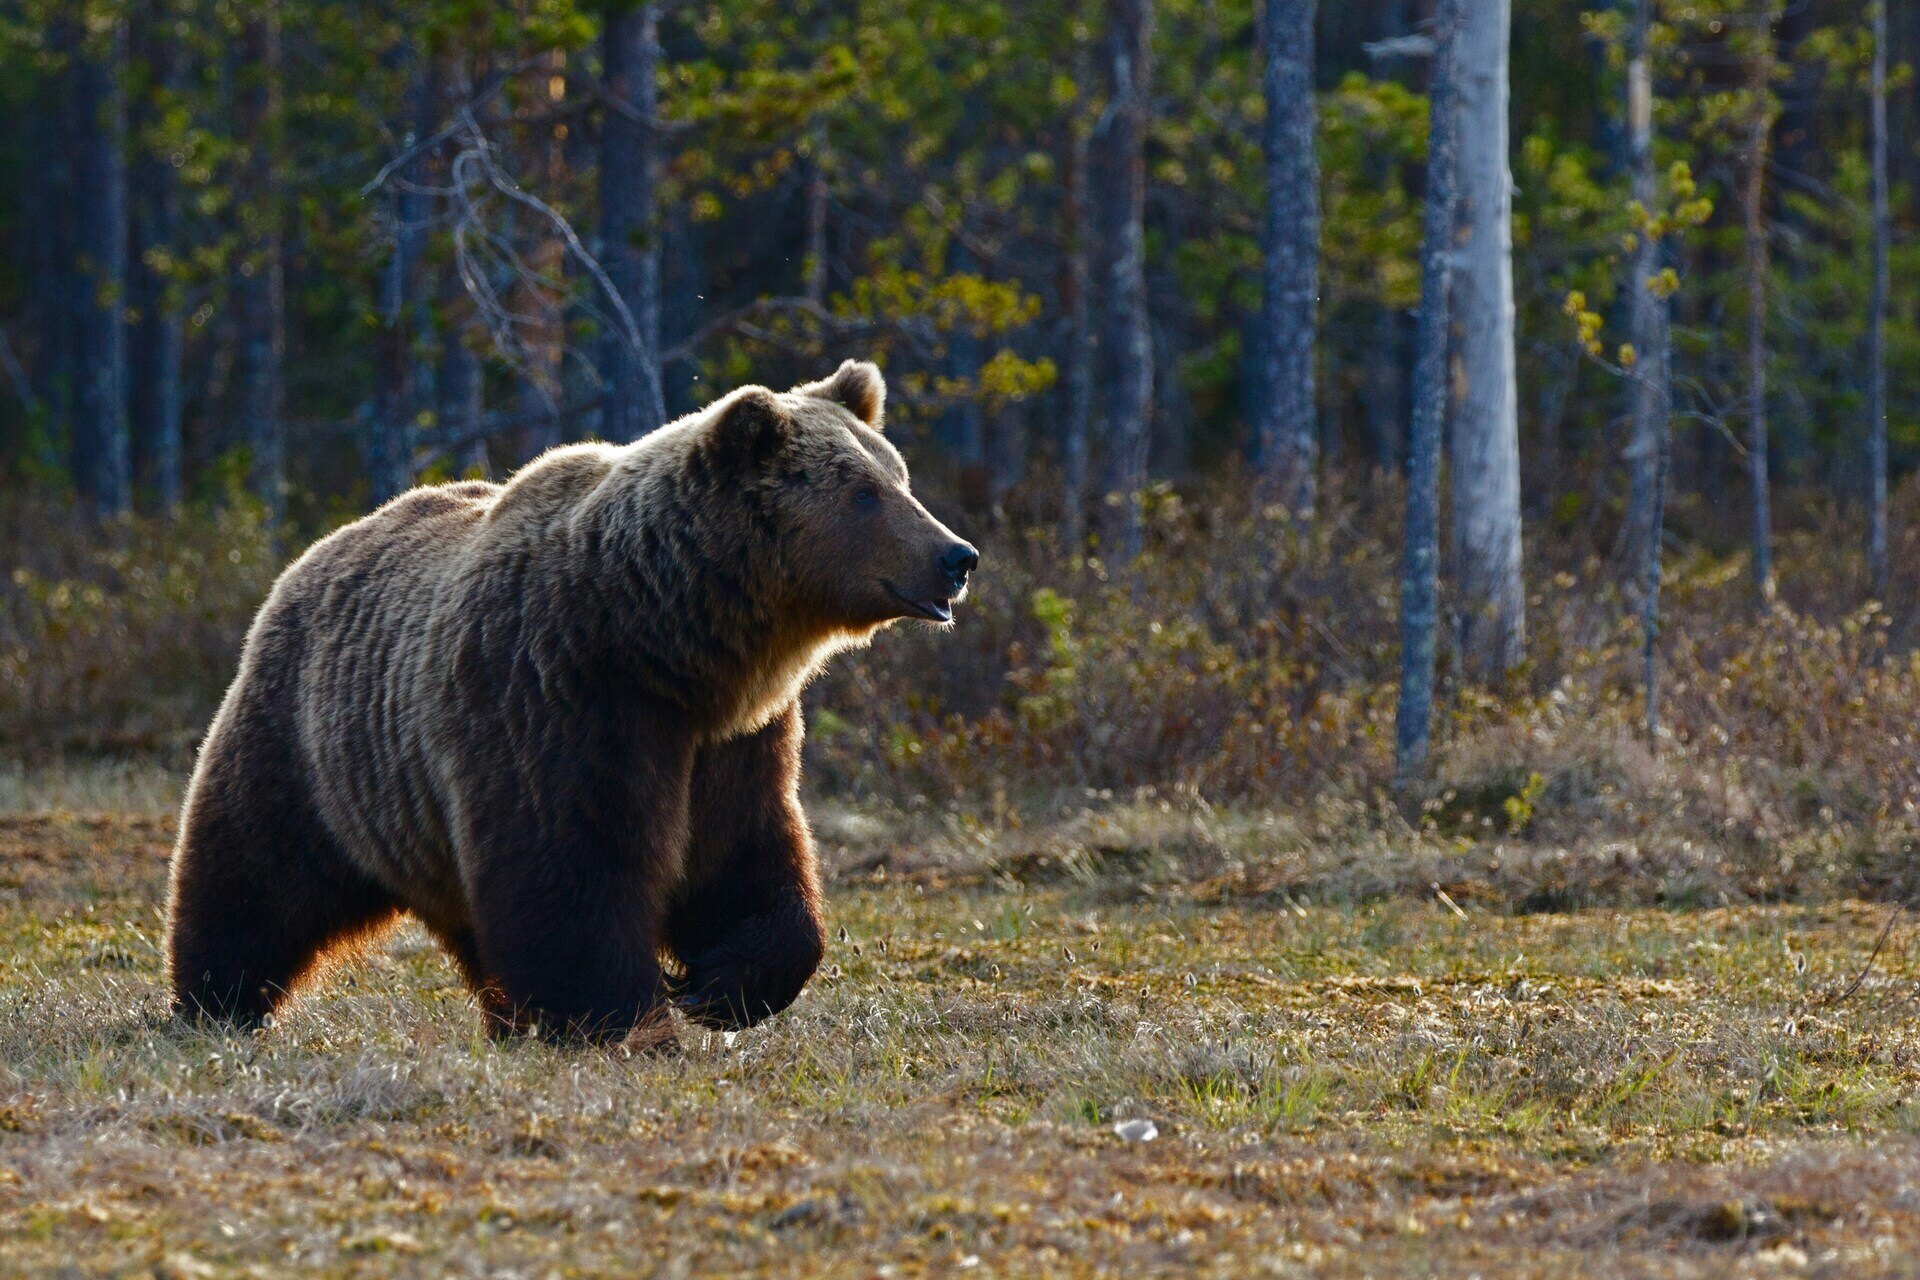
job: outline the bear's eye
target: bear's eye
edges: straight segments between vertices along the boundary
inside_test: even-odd
[[[877,488],[870,484],[863,484],[856,489],[853,496],[853,500],[856,505],[863,508],[870,508],[878,504],[879,496]]]

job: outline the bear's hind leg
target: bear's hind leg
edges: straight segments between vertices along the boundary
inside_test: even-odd
[[[256,1027],[331,947],[389,922],[398,911],[391,897],[344,858],[307,805],[263,792],[247,793],[208,782],[189,801],[172,870],[168,948],[173,1007],[184,1016]]]

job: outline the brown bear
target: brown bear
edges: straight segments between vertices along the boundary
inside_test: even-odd
[[[559,1037],[619,1038],[639,1025],[658,1032],[669,1000],[709,1026],[745,1027],[790,1005],[824,954],[821,896],[808,826],[798,801],[802,688],[828,658],[901,618],[947,624],[979,556],[912,497],[902,456],[881,434],[885,387],[875,365],[848,361],[831,378],[781,394],[750,385],[632,444],[563,446],[528,464],[503,485],[467,482],[415,489],[318,542],[282,574],[249,630],[237,675],[210,729],[188,789],[171,874],[168,949],[173,1003],[184,1015],[259,1024],[328,950],[411,910],[449,950],[496,1032],[534,1028]]]

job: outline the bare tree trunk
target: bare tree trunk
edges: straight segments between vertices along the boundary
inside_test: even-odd
[[[475,430],[484,415],[484,370],[480,357],[467,340],[466,326],[453,324],[451,318],[465,294],[451,270],[442,288],[443,308],[447,316],[436,377],[436,419],[443,429],[458,433],[460,442],[451,455],[457,474],[486,476],[491,472],[486,439]]]
[[[45,417],[36,461],[50,474],[72,462],[60,452],[64,434],[70,431],[76,397],[78,284],[76,275],[75,94],[70,64],[80,38],[77,24],[71,14],[50,19],[46,35],[48,51],[69,64],[69,70],[46,81],[45,91],[32,105],[27,138],[28,153],[33,159],[27,196],[43,216],[27,219],[33,276],[31,321],[21,334],[35,349],[31,358],[35,389]]]
[[[430,199],[426,191],[431,178],[429,156],[413,156],[388,188],[393,242],[391,255],[381,274],[379,305],[381,328],[375,345],[375,410],[369,464],[374,501],[385,503],[413,484],[414,424],[424,406],[423,387],[414,352],[415,335],[426,318],[424,260],[429,240]],[[404,75],[405,146],[410,147],[431,128],[436,117],[431,59],[408,41],[395,51],[395,60]]]
[[[1653,551],[1655,511],[1661,500],[1658,490],[1659,456],[1668,424],[1664,356],[1668,324],[1668,302],[1651,283],[1662,271],[1663,247],[1650,228],[1643,228],[1630,270],[1630,341],[1636,356],[1631,384],[1633,428],[1626,455],[1629,469],[1629,499],[1619,549],[1631,579],[1643,572]],[[1653,101],[1652,66],[1649,44],[1653,0],[1633,0],[1628,32],[1627,142],[1632,198],[1652,217],[1657,199],[1652,120]]]
[[[564,393],[566,311],[556,309],[539,288],[522,279],[514,285],[515,311],[534,319],[525,326],[525,352],[517,374],[516,401],[525,425],[518,432],[516,465],[530,460],[563,442],[563,422],[559,411]],[[545,187],[559,190],[570,178],[569,144],[580,135],[577,129],[564,136],[551,126],[536,137],[537,157]],[[542,233],[527,255],[534,276],[541,279],[559,279],[565,271],[566,252],[557,235]],[[550,81],[564,70],[564,55],[555,50],[540,68]]]
[[[1771,605],[1775,592],[1770,540],[1770,493],[1768,469],[1768,427],[1766,411],[1766,354],[1765,343],[1767,250],[1764,221],[1764,181],[1771,116],[1769,97],[1772,63],[1771,21],[1773,0],[1758,0],[1756,46],[1752,55],[1748,88],[1752,101],[1743,202],[1747,306],[1746,351],[1749,430],[1748,461],[1752,511],[1752,572],[1757,594],[1763,605]]]
[[[1641,230],[1630,281],[1633,409],[1633,437],[1629,446],[1630,494],[1622,545],[1632,574],[1637,573],[1642,642],[1645,727],[1650,741],[1657,743],[1659,728],[1658,643],[1664,511],[1671,456],[1670,310],[1668,300],[1656,281],[1664,268],[1665,246],[1649,224]],[[1653,154],[1653,81],[1649,40],[1654,0],[1635,0],[1628,35],[1628,146],[1633,197],[1652,219],[1658,195]]]
[[[1667,427],[1670,406],[1669,397],[1670,351],[1665,330],[1660,334],[1656,367],[1649,367],[1643,376],[1657,377],[1660,402],[1658,409],[1662,426],[1655,445],[1655,465],[1652,489],[1652,510],[1644,550],[1641,611],[1645,726],[1649,741],[1657,745],[1659,734],[1659,696],[1657,643],[1661,628],[1660,613],[1664,515],[1669,472],[1671,468],[1671,435]]]
[[[1316,0],[1265,0],[1264,11],[1266,117],[1262,132],[1267,204],[1263,242],[1264,292],[1258,371],[1264,384],[1259,400],[1263,413],[1258,433],[1260,466],[1267,491],[1297,517],[1310,516],[1314,505],[1317,440],[1314,366],[1319,246],[1318,169],[1316,155],[1314,85],[1314,28]]]
[[[1872,276],[1867,336],[1868,358],[1868,463],[1870,472],[1868,559],[1872,594],[1884,600],[1888,584],[1888,540],[1887,517],[1888,453],[1886,410],[1885,327],[1890,285],[1890,252],[1891,224],[1888,190],[1887,63],[1887,0],[1872,0],[1873,52],[1871,79],[1871,162]]]
[[[602,427],[609,440],[634,440],[664,423],[664,407],[658,366],[659,258],[654,214],[656,78],[659,55],[656,6],[631,0],[609,0],[603,35],[604,74],[609,98],[603,117],[600,174],[601,235],[605,270],[638,325],[638,350],[622,325],[609,325],[602,356],[607,398]]]
[[[128,251],[126,139],[127,107],[122,79],[126,52],[125,19],[118,18],[84,36],[72,66],[75,94],[77,226],[78,349],[79,391],[74,426],[74,476],[82,499],[98,517],[124,514],[131,505],[131,473],[127,410],[127,347],[124,317]]]
[[[171,98],[183,87],[186,62],[173,27],[173,8],[169,0],[147,0],[141,11],[141,54],[150,72],[140,108],[131,191],[134,250],[130,258],[129,294],[137,317],[129,336],[129,408],[135,475],[153,509],[165,515],[180,504],[183,489],[182,446],[184,325],[179,301],[168,278],[148,258],[177,259],[180,255],[180,186],[175,168],[148,134]]]
[[[1521,573],[1521,527],[1508,135],[1510,0],[1474,0],[1468,6],[1456,49],[1456,89],[1460,96],[1460,271],[1454,282],[1453,309],[1459,336],[1458,413],[1451,436],[1452,525],[1459,592],[1460,653],[1466,672],[1482,681],[1496,681],[1524,661],[1525,599]]]
[[[280,134],[280,22],[276,0],[262,0],[242,28],[236,67],[237,126],[244,152],[238,177],[241,242],[232,284],[239,330],[238,359],[239,414],[249,457],[249,489],[262,504],[269,523],[277,526],[285,517],[285,301],[282,205],[274,168]]]
[[[1396,715],[1396,782],[1405,789],[1426,771],[1430,748],[1437,634],[1439,469],[1442,428],[1448,407],[1447,358],[1458,189],[1458,137],[1461,124],[1456,91],[1456,47],[1468,0],[1438,0],[1432,75],[1426,199],[1422,251],[1422,294],[1415,345],[1405,543],[1401,600],[1401,679]]]
[[[408,323],[410,317],[406,236],[399,231],[406,217],[406,202],[389,187],[389,210],[396,232],[391,256],[381,271],[378,303],[381,323],[375,342],[374,359],[376,384],[368,466],[374,503],[381,504],[403,493],[412,483],[412,448],[410,422],[414,397]]]
[[[1102,553],[1108,560],[1131,564],[1142,546],[1142,499],[1148,460],[1154,370],[1145,273],[1145,142],[1151,87],[1152,0],[1109,0],[1107,42],[1109,104],[1103,120],[1103,144],[1095,197],[1102,209],[1107,345],[1114,368],[1105,442]]]
[[[1063,229],[1066,263],[1065,284],[1067,319],[1064,386],[1066,399],[1061,438],[1062,493],[1062,541],[1070,556],[1079,557],[1084,551],[1086,530],[1085,503],[1089,469],[1089,428],[1092,410],[1094,345],[1091,325],[1088,204],[1089,124],[1078,109],[1068,123]],[[1083,60],[1077,80],[1084,86],[1090,83]]]

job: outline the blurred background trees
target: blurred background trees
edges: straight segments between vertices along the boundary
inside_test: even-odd
[[[1352,504],[1414,514],[1404,533],[1432,538],[1434,659],[1451,685],[1499,687],[1527,665],[1532,562],[1574,570],[1653,631],[1663,548],[1728,556],[1769,600],[1780,531],[1845,526],[1835,563],[1861,561],[1859,596],[1887,596],[1908,531],[1887,524],[1888,498],[1920,460],[1920,85],[1920,10],[1873,0],[1548,0],[1464,5],[1453,83],[1457,209],[1444,262],[1421,264],[1435,80],[1435,0],[729,1],[700,6],[620,0],[0,0],[0,99],[15,124],[0,147],[0,497],[103,533],[126,514],[255,510],[287,548],[415,482],[464,474],[502,476],[547,446],[589,436],[628,440],[746,380],[786,386],[854,354],[881,360],[891,381],[890,421],[927,493],[964,528],[1032,538],[1076,572],[1103,581],[1239,502],[1302,538],[1332,536]],[[1423,397],[1434,394],[1431,457],[1420,455]]]

